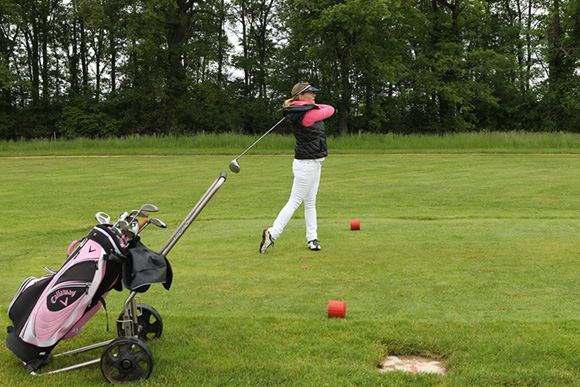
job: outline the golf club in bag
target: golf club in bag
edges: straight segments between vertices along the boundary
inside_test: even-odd
[[[238,162],[239,157],[240,158],[253,147],[267,135],[271,132],[280,124],[285,120],[285,117],[284,117],[265,133],[249,147],[241,154],[235,159],[230,162],[229,167],[231,171],[235,173],[239,173],[241,168]]]
[[[138,294],[147,291],[152,284],[163,284],[166,289],[170,288],[173,276],[172,270],[166,256],[228,177],[222,172],[175,231],[159,252],[148,249],[141,241],[140,232],[150,224],[165,228],[166,224],[161,220],[149,217],[148,213],[159,211],[155,205],[145,204],[140,209],[122,213],[114,224],[110,224],[110,216],[100,211],[95,216],[98,223],[83,240],[73,242],[69,247],[67,259],[59,270],[47,270],[48,274],[40,278],[29,277],[20,286],[8,308],[8,314],[14,326],[9,326],[5,344],[25,365],[27,371],[33,375],[43,375],[63,372],[98,363],[106,380],[112,383],[125,383],[149,378],[153,367],[153,355],[146,341],[161,336],[163,328],[161,316],[153,307],[137,302]],[[40,374],[39,369],[49,363],[53,357],[51,352],[60,341],[79,335],[84,325],[105,303],[106,296],[113,289],[121,291],[124,287],[130,291],[116,325],[118,338],[78,349],[54,355],[56,357],[75,354],[104,347],[101,358]]]

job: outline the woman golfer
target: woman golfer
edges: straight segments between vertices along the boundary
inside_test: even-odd
[[[308,242],[308,248],[315,251],[322,250],[318,241],[317,228],[316,197],[318,190],[321,172],[321,166],[324,159],[328,154],[327,149],[325,127],[323,121],[334,113],[334,107],[327,105],[315,104],[315,93],[320,90],[306,82],[302,82],[295,85],[292,90],[292,98],[284,102],[284,117],[291,124],[296,141],[293,168],[294,179],[291,194],[287,203],[282,209],[275,220],[272,227],[264,230],[260,247],[260,253],[264,253],[282,233],[297,208],[304,202],[306,230],[306,238]]]

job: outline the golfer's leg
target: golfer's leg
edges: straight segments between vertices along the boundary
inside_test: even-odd
[[[294,214],[295,210],[299,207],[308,191],[310,186],[308,179],[305,176],[304,167],[305,163],[300,160],[294,160],[293,165],[294,180],[290,197],[286,205],[282,209],[275,220],[273,225],[269,230],[272,237],[276,239],[281,235],[285,227]]]
[[[311,177],[311,185],[309,190],[304,199],[304,210],[306,226],[306,237],[307,241],[318,239],[317,230],[317,222],[316,199],[320,181],[321,171],[321,162],[313,161],[314,164]]]

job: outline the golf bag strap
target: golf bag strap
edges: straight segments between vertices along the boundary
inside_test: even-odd
[[[106,331],[108,332],[110,331],[109,326],[108,311],[106,305],[105,299],[101,296],[98,301],[99,302],[101,303],[105,312],[106,318]]]

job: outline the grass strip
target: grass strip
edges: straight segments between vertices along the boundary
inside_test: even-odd
[[[332,136],[327,140],[332,154],[412,153],[571,153],[576,154],[580,152],[580,134],[566,133],[489,132],[461,133],[437,135],[362,134],[337,137]],[[7,141],[0,141],[0,156],[101,155],[236,155],[241,153],[260,136],[229,134],[202,134],[190,136],[134,136],[122,138],[94,139],[81,138],[72,140],[62,139],[50,140],[46,139]],[[294,140],[292,136],[273,133],[265,138],[251,150],[251,154],[288,154],[293,152]]]
[[[232,174],[168,257],[176,274],[171,291],[155,286],[141,298],[160,312],[165,326],[163,336],[150,344],[155,360],[153,375],[144,385],[368,385],[403,386],[576,385],[580,384],[580,323],[578,319],[579,282],[577,278],[580,193],[578,155],[506,154],[371,154],[367,155],[331,155],[325,162],[318,200],[319,232],[323,251],[313,253],[306,248],[303,214],[299,208],[283,235],[265,255],[257,254],[262,228],[269,226],[287,199],[292,179],[291,156],[249,155],[242,160],[241,174]],[[59,268],[69,243],[91,230],[94,212],[104,211],[113,216],[149,202],[161,207],[158,216],[169,224],[167,231],[150,227],[143,234],[144,243],[158,250],[220,172],[227,169],[231,155],[208,156],[32,158],[1,158],[0,198],[2,286],[0,290],[0,320],[8,326],[7,306],[24,277],[43,275],[43,267]],[[376,366],[386,354],[415,354],[445,358],[448,376],[380,373]],[[56,353],[113,338],[115,333],[105,331],[106,314],[98,312],[79,337],[59,343]],[[82,370],[41,378],[46,386],[107,385],[97,365]],[[27,374],[15,356],[6,349],[0,352],[0,383],[7,386],[31,384],[38,380]],[[112,292],[107,299],[110,325],[119,312],[127,292]],[[326,318],[328,300],[343,300],[347,303],[346,319]],[[55,361],[49,369],[100,356],[96,353]],[[349,220],[360,219],[361,231],[350,231]]]

